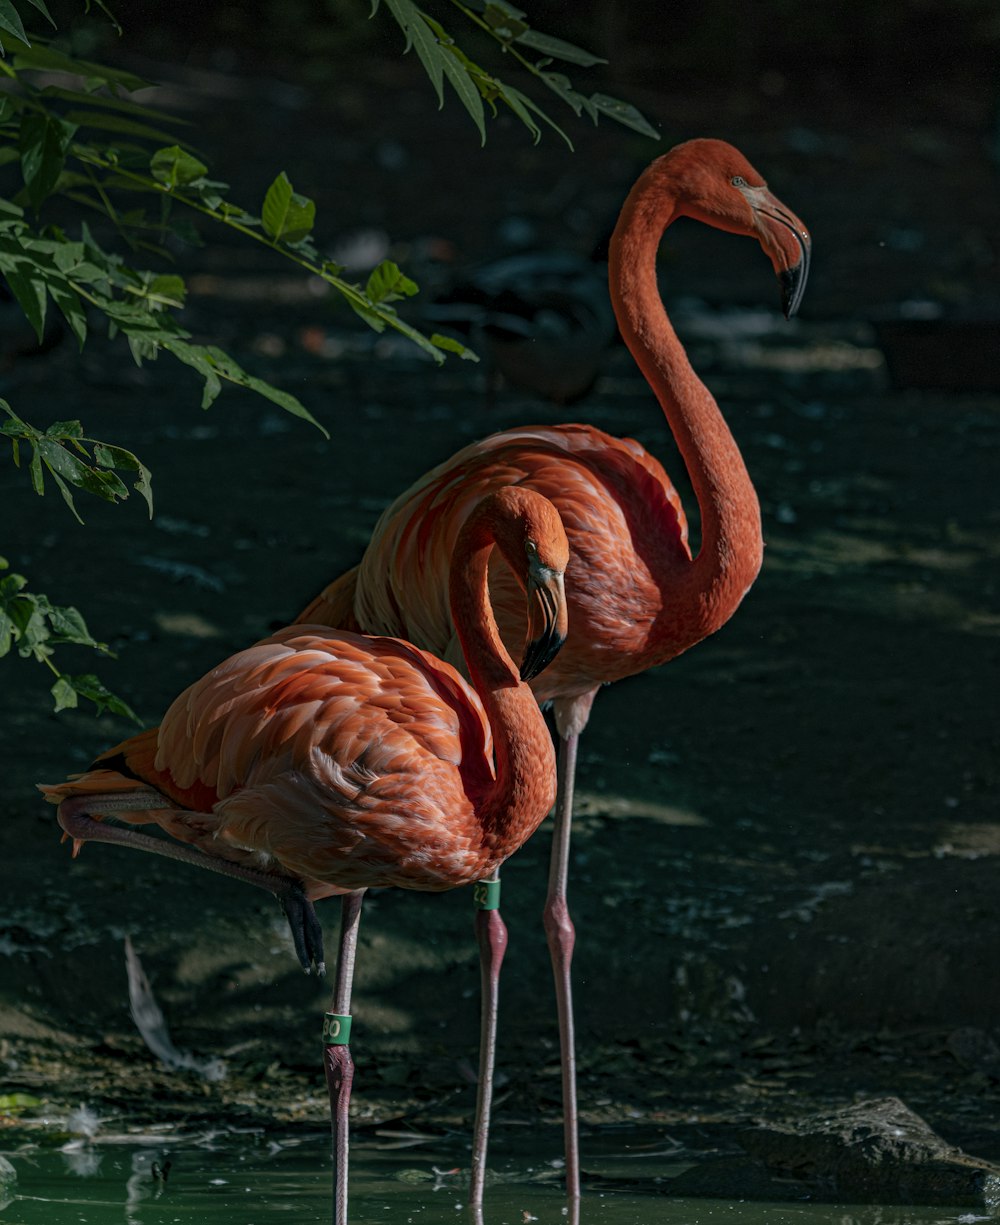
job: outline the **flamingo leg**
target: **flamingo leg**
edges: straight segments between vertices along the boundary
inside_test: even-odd
[[[84,841],[91,841],[127,846],[186,863],[260,887],[272,893],[279,902],[288,922],[299,962],[308,974],[313,968],[320,977],[325,973],[322,929],[301,882],[291,877],[265,871],[214,856],[193,847],[94,819],[90,814],[110,814],[123,811],[133,812],[176,807],[160,793],[151,789],[147,791],[79,796],[63,800],[58,809],[58,822],[73,841],[75,857]]]
[[[506,951],[508,939],[507,929],[499,910],[499,875],[492,880],[476,884],[474,896],[476,901],[475,931],[480,952],[481,980],[481,1016],[480,1049],[476,1110],[474,1122],[469,1202],[474,1208],[482,1208],[495,1064],[500,969]]]
[[[570,967],[575,941],[575,931],[567,906],[567,882],[578,733],[574,731],[561,736],[558,757],[558,784],[548,887],[543,919],[553,966],[560,1040],[565,1144],[565,1172],[567,1195],[571,1203],[579,1198],[580,1188],[574,1021]]]
[[[325,1052],[324,1065],[330,1099],[333,1165],[333,1225],[347,1225],[348,1199],[349,1107],[354,1072],[354,1066],[349,1044],[351,1019],[350,1010],[357,940],[364,890],[344,894],[342,901],[340,938],[332,1012],[326,1014],[324,1029]]]

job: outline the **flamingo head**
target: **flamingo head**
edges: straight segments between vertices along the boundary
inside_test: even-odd
[[[552,661],[565,640],[568,628],[564,575],[569,559],[569,545],[559,514],[551,502],[540,494],[528,488],[511,486],[498,491],[490,499],[498,512],[491,517],[495,542],[527,596],[528,610],[527,636],[519,675],[524,682],[533,679]]]
[[[777,199],[760,175],[737,149],[722,140],[696,139],[677,146],[653,164],[669,175],[671,192],[675,195],[675,215],[685,215],[726,231],[757,238],[771,260],[782,287],[782,305],[785,316],[790,319],[799,308],[807,280],[811,250],[811,236],[801,220]]]

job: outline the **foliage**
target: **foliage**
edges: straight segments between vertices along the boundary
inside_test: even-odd
[[[589,68],[606,61],[562,39],[531,29],[526,13],[505,0],[449,0],[454,7],[501,46],[502,50],[574,111],[575,116],[585,114],[596,123],[601,114],[655,140],[660,135],[634,106],[602,93],[583,94],[574,89],[566,73],[551,69],[554,61]],[[446,79],[478,127],[483,144],[486,139],[486,106],[496,116],[498,102],[504,103],[529,130],[536,142],[542,137],[541,121],[558,133],[572,150],[571,138],[547,112],[522,91],[492,75],[471,59],[434,17],[411,0],[384,0],[385,5],[402,29],[406,39],[405,50],[415,50],[443,106]],[[381,0],[372,0],[372,16],[377,12]],[[535,52],[540,58],[529,58]]]
[[[0,399],[0,409],[7,414],[7,421],[0,425],[0,432],[10,438],[14,465],[20,467],[22,443],[31,449],[29,468],[32,486],[36,493],[43,494],[46,468],[77,521],[84,522],[77,511],[70,486],[74,486],[112,503],[127,499],[129,490],[114,469],[139,473],[133,488],[144,497],[151,518],[153,513],[151,474],[133,453],[122,447],[84,437],[82,424],[78,420],[55,422],[42,432],[18,417],[5,400]]]
[[[399,314],[396,306],[419,290],[395,263],[383,260],[362,285],[345,278],[343,269],[323,255],[315,240],[316,208],[282,170],[267,187],[256,212],[229,198],[229,186],[216,178],[186,139],[181,121],[134,98],[149,83],[134,73],[70,55],[50,39],[25,32],[24,13],[53,22],[44,0],[0,0],[0,172],[13,182],[0,183],[0,292],[11,295],[42,342],[50,310],[58,311],[81,350],[97,326],[124,340],[138,365],[167,354],[201,376],[203,408],[211,407],[226,383],[246,388],[327,433],[296,396],[243,370],[233,357],[216,346],[195,343],[181,321],[187,285],[169,265],[171,243],[199,241],[190,218],[198,216],[263,246],[328,284],[373,330],[396,330],[437,363],[449,354],[476,359],[457,339],[421,333]],[[151,474],[138,456],[120,444],[90,438],[75,419],[37,427],[0,399],[0,433],[10,441],[10,457],[39,496],[53,484],[78,520],[75,491],[117,504],[136,490],[152,515]],[[544,122],[570,142],[561,127],[527,95],[484,70],[459,48],[436,18],[410,0],[384,0],[443,100],[446,79],[471,115],[485,141],[485,115],[504,103],[539,140]],[[531,29],[525,13],[503,0],[450,0],[465,17],[578,115],[606,115],[654,138],[657,134],[634,108],[601,94],[579,94],[565,75],[550,68],[554,60],[586,68],[603,61],[571,44]],[[17,650],[45,664],[57,675],[52,691],[57,711],[85,697],[102,710],[132,713],[94,677],[63,674],[52,661],[53,647],[70,642],[108,653],[89,633],[79,613],[28,591],[24,576],[8,574],[1,581],[0,657]],[[77,218],[72,228],[42,219],[58,199],[61,217]]]
[[[393,302],[416,292],[416,286],[389,260],[374,271],[364,286],[343,278],[342,269],[320,255],[313,239],[315,204],[295,191],[285,171],[276,176],[264,195],[258,215],[227,198],[227,185],[215,179],[176,131],[177,120],[129,97],[148,83],[133,74],[75,58],[40,40],[30,45],[10,0],[0,0],[0,33],[6,54],[0,69],[9,86],[0,95],[0,166],[20,170],[21,185],[0,198],[0,276],[41,342],[50,305],[60,313],[81,349],[101,320],[111,336],[123,336],[137,364],[167,354],[195,371],[203,380],[202,407],[209,408],[226,382],[247,388],[326,432],[296,396],[245,371],[233,357],[216,346],[196,344],[178,318],[187,292],[181,275],[136,266],[136,255],[167,260],[167,239],[191,240],[195,234],[181,210],[192,211],[265,246],[330,284],[374,330],[396,329],[438,362],[449,352],[474,356],[448,338],[424,335],[399,316]],[[121,444],[88,438],[80,421],[62,421],[40,428],[26,422],[10,404],[0,400],[0,432],[11,441],[10,456],[40,496],[51,481],[79,520],[74,490],[116,503],[129,496],[128,477],[152,513],[151,473],[137,456]],[[16,644],[20,653],[46,663],[58,676],[52,691],[57,711],[85,696],[103,710],[131,713],[92,676],[63,675],[50,659],[55,644],[73,642],[107,653],[90,635],[78,613],[26,592],[23,576],[5,576],[0,657]],[[55,224],[41,226],[35,219],[54,196],[93,213],[115,234],[126,254],[108,249],[83,219],[75,236]]]
[[[66,644],[82,645],[107,656],[114,656],[106,644],[96,641],[91,635],[81,614],[74,607],[53,605],[45,594],[36,594],[27,590],[27,579],[20,574],[11,573],[0,576],[0,658],[6,656],[14,645],[22,657],[31,657],[49,667],[56,679],[50,690],[56,711],[77,706],[80,696],[92,701],[100,712],[106,710],[138,721],[128,705],[109,691],[94,674],[71,675],[60,670],[54,662],[54,647]],[[8,559],[0,557],[0,573],[9,569]]]

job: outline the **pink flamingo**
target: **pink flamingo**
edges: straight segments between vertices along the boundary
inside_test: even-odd
[[[712,395],[694,372],[665,312],[657,287],[656,254],[663,231],[683,215],[760,242],[781,282],[784,312],[790,317],[799,307],[807,276],[811,242],[805,226],[768,189],[763,179],[734,147],[720,140],[698,139],[680,145],[653,162],[639,178],[624,205],[611,242],[609,275],[612,304],[622,336],[658,400],[684,460],[698,503],[701,527],[700,551],[692,557],[681,501],[661,465],[634,440],[619,439],[586,425],[539,426],[504,431],[460,450],[401,495],[382,515],[360,564],[327,587],[301,615],[301,619],[398,634],[458,663],[458,642],[448,605],[446,576],[458,533],[479,498],[500,484],[536,488],[558,508],[570,540],[571,558],[566,577],[569,636],[556,662],[531,684],[538,702],[552,705],[560,741],[559,784],[548,891],[544,920],[554,968],[562,1052],[567,1191],[574,1200],[580,1191],[570,969],[575,934],[565,899],[577,745],[599,686],[671,660],[722,626],[733,614],[757,575],[763,558],[759,505],[742,457]],[[523,630],[523,613],[512,576],[498,563],[490,569],[490,587],[503,640],[513,647]]]
[[[563,580],[569,549],[558,515],[548,501],[530,489],[492,491],[468,517],[457,538],[450,574],[450,605],[472,686],[449,664],[401,640],[307,625],[294,625],[227,659],[173,701],[160,727],[133,737],[102,755],[88,772],[57,786],[41,786],[77,852],[84,841],[102,841],[144,849],[256,884],[275,893],[285,907],[302,963],[322,966],[322,940],[311,902],[334,893],[345,893],[333,1010],[324,1029],[335,1155],[334,1225],[347,1222],[347,1125],[353,1066],[348,1045],[354,956],[363,891],[373,885],[435,891],[496,878],[499,867],[533,833],[552,807],[556,789],[555,756],[543,717],[526,683],[557,653],[567,631]],[[526,647],[519,672],[499,636],[488,593],[488,564],[495,544],[527,594]],[[486,986],[494,985],[506,935],[497,909],[483,909],[477,919]],[[494,1052],[492,1039],[482,1048],[476,1137],[485,1143]],[[103,821],[113,815],[133,825],[152,822],[172,837],[163,839]],[[484,1033],[495,1034],[496,991],[484,1003]],[[474,1150],[474,1175],[481,1187],[485,1147]]]

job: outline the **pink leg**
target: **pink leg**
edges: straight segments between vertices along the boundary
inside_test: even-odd
[[[313,966],[319,976],[325,973],[322,932],[312,904],[306,896],[301,883],[293,878],[256,869],[207,854],[192,846],[142,833],[127,827],[95,820],[89,813],[106,814],[176,808],[168,799],[154,790],[71,797],[60,803],[57,814],[60,825],[73,840],[75,857],[84,841],[93,841],[126,846],[197,866],[266,889],[277,898],[288,920],[299,961],[308,974]]]
[[[573,732],[561,737],[558,760],[559,770],[548,891],[543,916],[552,962],[556,994],[561,1054],[567,1195],[571,1202],[580,1197],[574,1022],[570,969],[576,934],[567,906],[567,879],[578,734]]]
[[[326,1013],[324,1027],[325,1056],[324,1064],[331,1106],[333,1169],[333,1225],[347,1225],[348,1199],[349,1108],[354,1071],[349,1042],[351,1021],[350,1010],[358,928],[364,889],[343,895],[340,939],[332,1013]]]
[[[481,1207],[483,1198],[495,1062],[498,1008],[499,976],[508,941],[507,929],[498,909],[499,878],[489,882],[480,882],[475,886],[478,909],[475,918],[475,927],[481,962],[481,1020],[480,1055],[476,1111],[474,1124],[469,1203],[476,1208]],[[496,885],[496,899],[490,896],[490,885]],[[483,905],[483,900],[490,904],[490,909]]]

